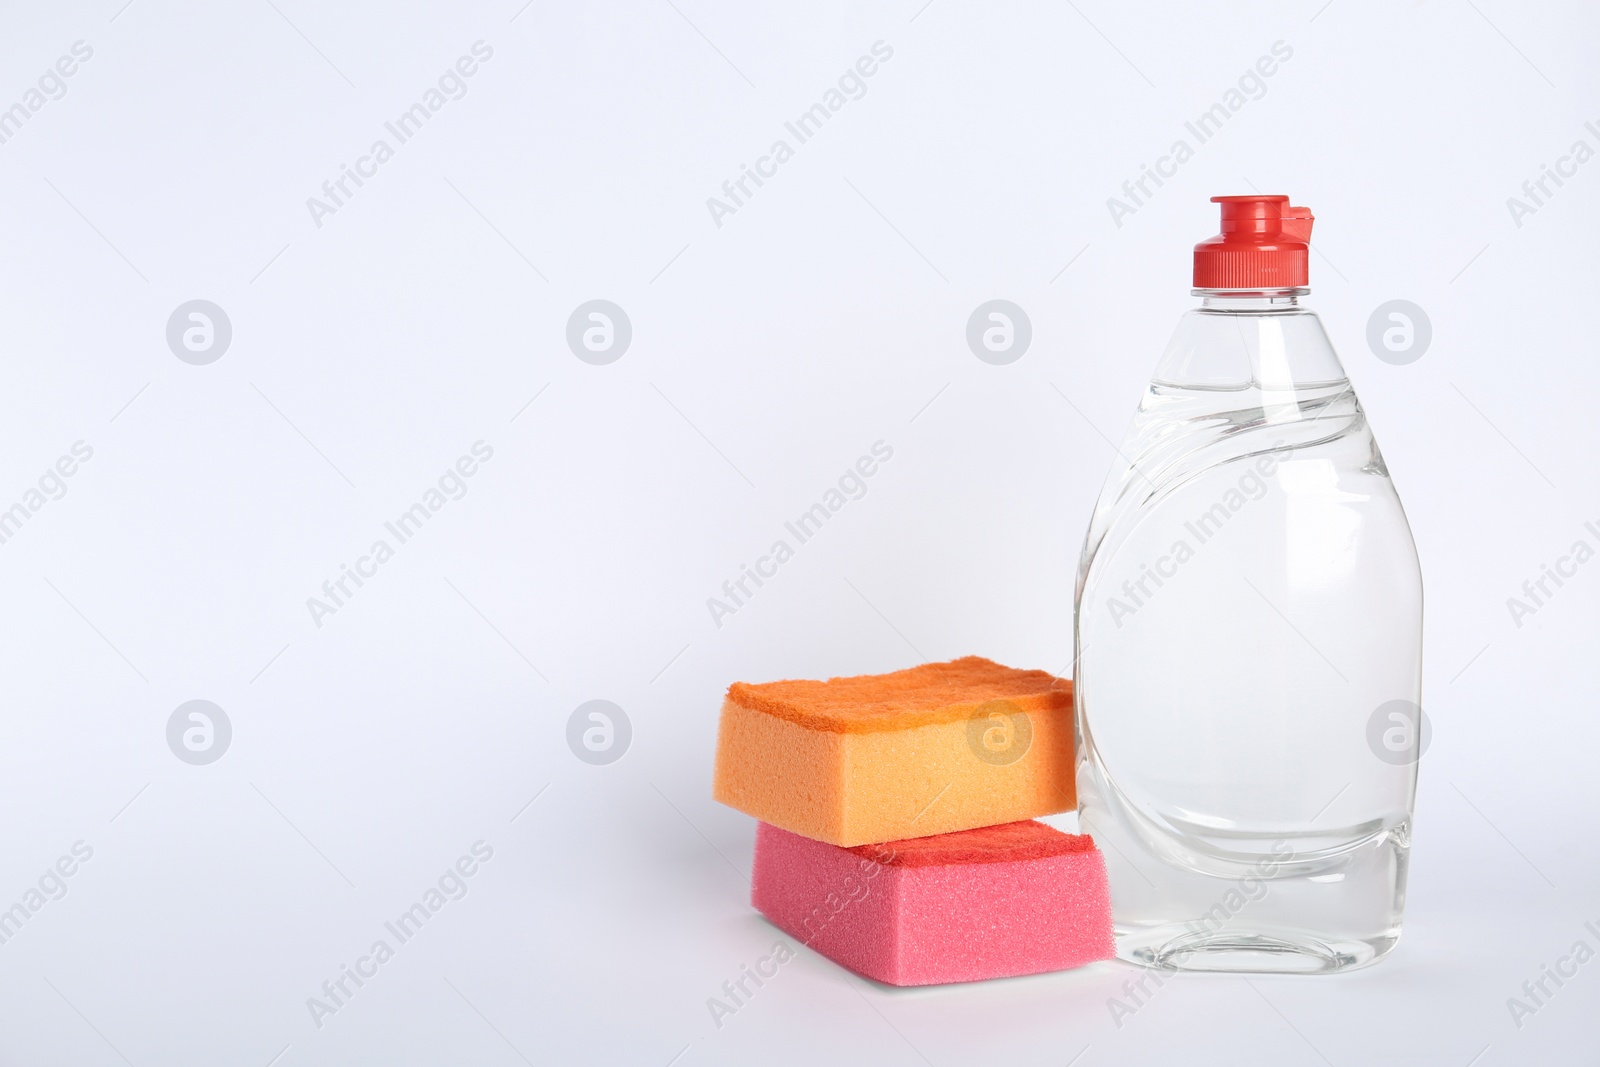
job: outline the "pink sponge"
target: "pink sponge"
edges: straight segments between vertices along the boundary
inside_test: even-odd
[[[1070,968],[1115,955],[1105,861],[1088,836],[1065,834],[1037,821],[1024,821],[889,843],[841,848],[759,822],[756,836],[752,904],[778,927],[847,968],[884,983],[903,986],[979,980]]]

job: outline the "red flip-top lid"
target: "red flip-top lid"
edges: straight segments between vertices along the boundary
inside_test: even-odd
[[[1314,219],[1309,209],[1289,206],[1289,197],[1281,195],[1212,196],[1211,201],[1221,205],[1221,233],[1194,246],[1194,284],[1195,288],[1258,290],[1303,287],[1308,284],[1308,244]]]

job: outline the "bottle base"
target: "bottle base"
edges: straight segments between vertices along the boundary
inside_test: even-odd
[[[1330,939],[1303,932],[1289,931],[1255,932],[1197,931],[1187,924],[1117,931],[1118,959],[1163,971],[1282,974],[1327,974],[1370,966],[1385,956],[1398,941],[1399,933],[1368,939]]]

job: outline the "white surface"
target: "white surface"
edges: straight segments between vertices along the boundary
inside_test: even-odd
[[[1581,4],[1372,3],[1212,5],[736,4],[326,5],[115,1],[14,11],[0,40],[0,105],[9,105],[79,39],[95,54],[0,150],[0,276],[6,356],[0,394],[0,505],[10,506],[79,439],[95,454],[0,550],[2,907],[81,839],[94,854],[0,951],[5,1064],[816,1063],[1591,1064],[1600,963],[1591,961],[1518,1029],[1506,1001],[1600,922],[1594,777],[1598,564],[1587,565],[1519,629],[1505,603],[1598,520],[1592,315],[1598,162],[1589,162],[1519,229],[1505,203],[1597,121],[1596,12]],[[805,950],[719,1030],[705,1003],[777,938],[745,903],[753,821],[708,799],[716,707],[727,682],[882,670],[972,652],[1047,670],[1068,663],[1074,560],[1109,454],[1188,295],[1188,247],[1215,230],[1209,196],[1255,186],[1316,210],[1312,295],[1370,412],[1418,538],[1428,595],[1426,705],[1436,733],[1423,767],[1406,936],[1385,964],[1333,980],[1180,978],[1117,1027],[1107,1002],[1136,971],[1119,965],[966,987],[895,991],[861,983]],[[705,603],[880,438],[894,459],[737,614],[714,627]],[[1104,203],[1280,39],[1294,55],[1147,205],[1115,227]],[[480,39],[494,58],[335,215],[314,226],[305,203]],[[305,604],[480,439],[494,459],[319,630]],[[716,227],[704,203],[881,39],[894,56],[743,208]],[[306,1004],[479,839],[494,857],[320,1029]],[[1394,297],[1417,301],[1433,319],[1432,349],[1408,367],[1378,362],[1363,341],[1368,314]],[[1011,366],[984,365],[965,346],[966,317],[996,296],[1027,309],[1033,347]],[[581,764],[564,742],[568,714],[595,697],[627,709],[633,747],[611,766]],[[568,314],[594,297],[627,309],[633,345],[609,367],[581,363],[564,345]],[[207,367],[179,362],[163,338],[173,308],[201,297],[232,318],[232,347]],[[190,767],[166,747],[167,717],[191,698],[219,703],[235,733],[222,760]]]

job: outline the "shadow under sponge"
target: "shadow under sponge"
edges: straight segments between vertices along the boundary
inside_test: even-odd
[[[1039,822],[1025,821],[943,835],[847,849],[815,841],[761,822],[757,828],[751,904],[782,930],[848,969],[888,985],[907,986],[961,982],[1055,971],[1113,957],[1115,951],[1109,890],[1103,856],[1087,835],[1068,835]]]
[[[713,789],[717,800],[768,823],[830,844],[848,846],[953,832],[1071,810],[1075,805],[1072,682],[1041,671],[1015,670],[976,656],[879,675],[732,685],[722,708]]]

